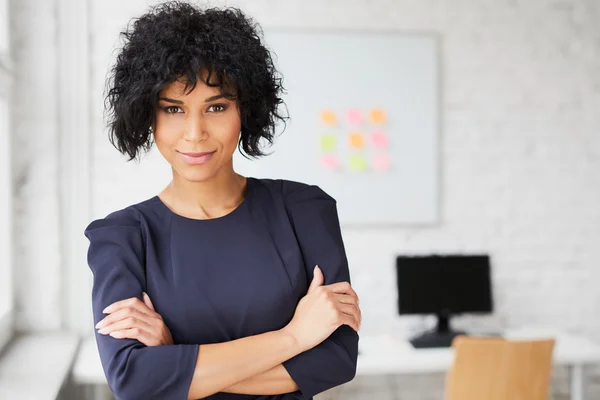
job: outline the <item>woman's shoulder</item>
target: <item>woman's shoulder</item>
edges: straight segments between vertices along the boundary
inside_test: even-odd
[[[87,232],[90,230],[109,227],[135,228],[140,229],[147,226],[151,226],[155,225],[154,220],[160,225],[165,217],[160,201],[157,196],[142,201],[108,213],[106,216],[96,219],[89,223],[85,230]]]
[[[130,228],[137,229],[139,230],[141,225],[140,220],[139,211],[136,210],[134,206],[128,206],[128,207],[111,212],[104,217],[92,220],[87,226],[84,231],[87,237],[91,232],[101,230],[108,228],[118,229],[122,229],[126,230]]]
[[[280,197],[288,204],[299,202],[317,200],[327,200],[334,201],[336,200],[320,187],[318,185],[291,180],[281,179],[253,178],[274,196]]]

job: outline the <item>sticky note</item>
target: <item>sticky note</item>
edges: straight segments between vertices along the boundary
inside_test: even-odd
[[[372,160],[372,165],[374,170],[382,172],[388,171],[390,169],[391,163],[388,155],[384,153],[378,153],[380,154],[375,154]]]
[[[348,123],[351,125],[359,125],[363,123],[363,117],[361,111],[356,109],[351,109],[347,111],[347,113],[346,118]]]
[[[333,155],[327,154],[328,155],[323,155],[321,158],[321,165],[326,168],[329,169],[337,169],[339,166],[339,162],[337,157]]]
[[[361,149],[365,147],[365,142],[363,134],[358,132],[354,132],[354,133],[349,134],[349,147],[357,149]]]
[[[349,169],[352,171],[364,171],[368,169],[367,159],[366,159],[364,155],[360,154],[355,154],[350,156],[349,161]]]
[[[336,113],[331,110],[325,110],[321,111],[320,116],[321,122],[327,125],[336,125],[337,123]]]
[[[372,145],[377,148],[387,148],[389,144],[387,136],[385,132],[379,131],[374,131],[376,132],[372,132],[370,136]]]
[[[369,115],[370,122],[373,124],[380,125],[385,124],[387,120],[385,111],[381,109],[376,108],[370,110]]]
[[[322,151],[332,151],[335,149],[336,139],[335,135],[331,134],[322,134],[320,142]]]

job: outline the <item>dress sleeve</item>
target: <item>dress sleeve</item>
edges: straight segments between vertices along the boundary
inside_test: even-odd
[[[195,367],[198,345],[171,345],[148,347],[135,339],[116,339],[108,335],[102,335],[96,331],[95,336],[104,372],[113,395],[119,400],[156,399],[169,399],[186,400]],[[102,309],[117,301],[133,297],[141,298],[142,292],[146,288],[144,250],[140,221],[124,209],[89,224],[84,233],[90,242],[87,257],[89,266],[93,274],[92,301],[94,324],[98,323],[104,316]]]
[[[302,252],[309,281],[313,278],[314,265],[319,265],[323,272],[325,285],[345,281],[350,282],[350,277],[347,259],[341,234],[335,200],[318,187],[301,185],[297,187],[286,196],[286,206]],[[327,339],[317,346],[283,363],[284,366],[306,399],[324,391],[352,380],[355,376],[358,352],[358,333],[348,325],[342,325]]]

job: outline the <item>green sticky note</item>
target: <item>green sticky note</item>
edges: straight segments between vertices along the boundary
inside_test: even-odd
[[[336,139],[335,135],[331,134],[323,134],[321,137],[321,150],[324,151],[332,151],[335,149]]]
[[[364,155],[359,154],[355,154],[350,156],[349,163],[349,169],[353,171],[363,171],[367,170],[368,164],[367,165],[367,160]]]

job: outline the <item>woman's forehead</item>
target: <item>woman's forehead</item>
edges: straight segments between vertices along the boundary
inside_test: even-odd
[[[234,91],[234,86],[231,80],[223,76],[223,82],[220,82],[217,74],[213,73],[211,74],[209,84],[207,84],[208,72],[204,71],[199,73],[195,82],[189,82],[186,77],[182,77],[172,82],[166,84],[161,91],[161,95],[169,95],[169,97],[183,97],[191,95],[194,93],[201,93],[204,95],[211,96],[227,92]]]

